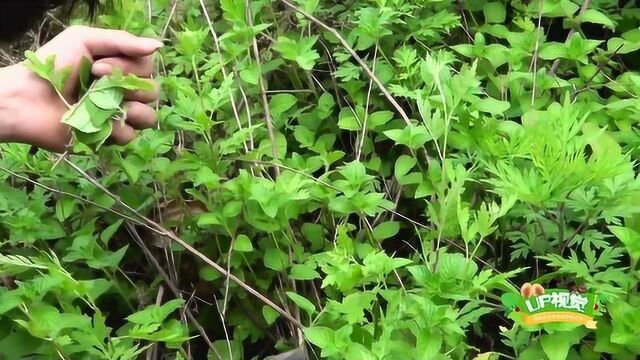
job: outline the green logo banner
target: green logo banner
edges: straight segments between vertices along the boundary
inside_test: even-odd
[[[596,294],[590,293],[583,293],[572,291],[565,289],[543,289],[539,287],[542,293],[534,294],[529,294],[523,290],[521,294],[513,293],[506,293],[502,295],[501,299],[509,317],[519,324],[526,326],[531,326],[553,322],[560,323],[570,323],[581,324],[590,329],[596,329],[597,322],[594,318],[601,315],[601,305]]]

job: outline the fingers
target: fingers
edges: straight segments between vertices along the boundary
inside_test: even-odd
[[[158,99],[160,92],[160,86],[158,82],[148,79],[152,86],[154,90],[150,91],[141,91],[143,90],[129,91],[125,92],[125,99],[130,101],[134,101],[142,103],[150,103],[155,101]]]
[[[151,128],[155,126],[156,122],[156,114],[155,110],[151,107],[142,103],[138,102],[126,102],[125,105],[125,109],[127,109],[126,119],[126,123],[136,129],[142,129]]]
[[[117,121],[114,122],[111,137],[113,143],[120,145],[125,145],[135,139],[136,135],[136,129],[140,130],[154,127],[156,123],[156,114],[154,109],[147,105],[137,102],[128,102],[123,106],[127,110],[125,122]]]
[[[80,38],[89,51],[94,56],[112,56],[123,55],[133,57],[137,57],[150,55],[163,46],[162,42],[156,39],[148,38],[138,37],[128,32],[120,30],[112,30],[81,26],[75,26],[68,29],[71,33]]]
[[[92,73],[97,76],[103,76],[111,74],[114,68],[119,68],[125,75],[129,74],[133,74],[139,77],[150,77],[153,72],[153,65],[152,56],[134,57],[126,57],[110,57],[97,60],[92,67]]]
[[[118,145],[125,145],[134,140],[136,136],[136,132],[132,127],[125,123],[118,121],[114,121],[111,137],[111,142],[112,142]]]
[[[118,68],[125,74],[134,74],[140,77],[146,77],[150,76],[153,70],[153,65],[150,57],[136,58],[125,58],[119,57],[117,58],[107,58],[96,61],[93,65],[92,70],[93,74],[97,76],[105,76],[111,74],[114,68]],[[160,86],[156,81],[149,79],[144,79],[150,83],[153,89],[152,91],[127,91],[125,94],[125,99],[143,103],[150,103],[156,100],[159,96],[160,90]]]

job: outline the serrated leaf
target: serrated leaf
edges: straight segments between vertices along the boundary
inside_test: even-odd
[[[640,257],[640,233],[627,227],[617,226],[609,226],[608,228],[625,246],[630,257],[637,261]]]
[[[144,309],[126,317],[127,320],[135,324],[145,325],[148,324],[157,324],[161,323],[174,311],[181,307],[184,303],[184,299],[173,299],[160,306],[154,304],[149,306]]]

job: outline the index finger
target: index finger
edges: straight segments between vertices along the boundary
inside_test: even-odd
[[[133,57],[137,57],[150,55],[163,46],[162,42],[156,39],[145,37],[139,37],[122,30],[112,30],[80,26],[71,31],[77,31],[83,42],[92,56],[110,56],[123,55]]]

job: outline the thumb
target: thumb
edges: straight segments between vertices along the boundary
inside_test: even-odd
[[[121,55],[133,57],[138,57],[150,55],[163,46],[162,42],[156,39],[136,36],[128,32],[120,30],[112,30],[87,27],[79,27],[78,31],[83,43],[93,57],[107,57]]]

